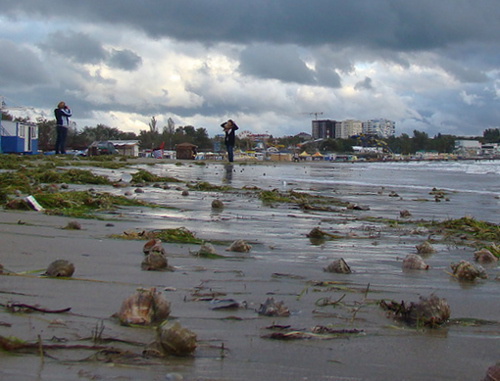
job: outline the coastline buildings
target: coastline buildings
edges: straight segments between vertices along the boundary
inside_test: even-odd
[[[376,136],[380,138],[388,138],[395,135],[395,122],[385,119],[374,119],[363,122],[363,128],[362,126],[363,133],[367,135]]]
[[[327,119],[323,120],[312,120],[312,139],[322,139],[335,138],[346,139],[352,136],[363,134],[383,138],[387,138],[395,135],[395,123],[396,122],[381,118],[382,119],[374,119],[363,122],[362,121],[349,119],[350,120],[339,121]]]

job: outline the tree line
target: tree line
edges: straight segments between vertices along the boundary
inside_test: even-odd
[[[397,137],[395,136],[383,139],[370,136],[358,136],[347,139],[326,139],[319,141],[308,141],[299,136],[269,137],[265,143],[267,147],[272,146],[282,149],[304,150],[311,154],[316,152],[327,153],[337,152],[342,153],[353,152],[353,146],[379,147],[386,152],[407,155],[422,151],[444,153],[452,153],[455,148],[455,141],[459,139],[471,139],[438,133],[432,138],[425,132],[414,130],[412,137],[405,133]],[[190,126],[176,126],[173,120],[169,118],[166,125],[160,128],[154,115],[148,124],[149,130],[140,130],[139,134],[132,132],[124,132],[115,127],[111,127],[101,124],[94,127],[87,126],[80,130],[70,127],[68,132],[67,146],[73,149],[82,150],[86,148],[94,141],[119,140],[139,140],[140,150],[154,149],[163,145],[164,149],[173,150],[177,144],[188,142],[197,146],[199,151],[206,151],[213,150],[216,142],[221,144],[222,137],[218,136],[210,138],[205,128]],[[49,151],[54,148],[56,136],[56,121],[40,118],[36,122],[39,132],[39,149],[43,151]],[[483,143],[500,143],[500,128],[491,128],[484,130],[482,137],[474,138]],[[249,138],[242,139],[236,138],[236,148],[246,151],[254,149],[255,143]],[[14,120],[12,116],[4,112],[1,119]],[[16,121],[29,122],[29,119],[15,118]]]

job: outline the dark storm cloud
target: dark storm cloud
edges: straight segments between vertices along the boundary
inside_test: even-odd
[[[32,86],[46,83],[48,78],[46,73],[42,68],[40,61],[34,52],[8,41],[0,40],[0,50],[3,54],[0,54],[0,86],[6,87],[11,86],[21,87],[22,86]]]
[[[107,57],[107,53],[99,41],[83,33],[77,32],[66,32],[58,31],[50,35],[46,41],[40,44],[41,48],[67,58],[77,63],[86,63],[95,64],[101,62]]]
[[[251,46],[242,51],[240,58],[240,70],[243,74],[265,79],[277,79],[286,82],[293,82],[303,84],[312,84],[314,81],[313,73],[298,56],[293,48],[263,45]]]
[[[107,62],[109,66],[120,69],[128,71],[132,71],[137,69],[141,66],[142,62],[142,58],[135,53],[128,49],[122,50],[117,50],[113,49],[110,53],[109,57]]]
[[[8,14],[41,14],[48,18],[58,17],[90,22],[120,24],[141,30],[155,37],[170,37],[182,40],[193,40],[211,43],[223,41],[246,42],[290,43],[304,45],[338,44],[343,45],[352,44],[375,47],[387,47],[398,50],[418,50],[442,48],[454,44],[467,41],[497,41],[500,29],[500,7],[497,0],[460,1],[454,0],[421,0],[417,1],[399,0],[358,0],[354,1],[336,0],[277,0],[273,1],[263,0],[244,1],[228,0],[196,0],[192,1],[176,0],[167,1],[157,0],[136,1],[128,0],[45,1],[33,0],[12,0],[3,2],[2,11]]]

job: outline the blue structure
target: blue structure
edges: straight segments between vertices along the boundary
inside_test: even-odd
[[[0,123],[0,139],[1,153],[37,154],[38,152],[38,128],[36,124],[23,122],[16,122],[1,120]]]

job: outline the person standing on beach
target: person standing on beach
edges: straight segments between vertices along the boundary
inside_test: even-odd
[[[228,159],[230,163],[234,161],[234,155],[235,135],[235,131],[239,129],[239,128],[230,118],[228,121],[221,124],[221,126],[224,130],[225,134],[225,138],[224,140],[226,147],[228,155]]]
[[[64,101],[60,101],[58,105],[54,112],[56,120],[56,129],[57,135],[55,147],[55,154],[64,154],[66,153],[65,149],[66,141],[69,125],[69,119],[72,115],[71,109],[66,105]]]

